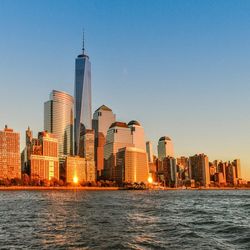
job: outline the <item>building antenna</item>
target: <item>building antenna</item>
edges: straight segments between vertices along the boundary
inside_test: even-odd
[[[85,44],[84,31],[84,27],[83,30],[83,36],[82,47],[82,51],[84,55],[85,53]]]

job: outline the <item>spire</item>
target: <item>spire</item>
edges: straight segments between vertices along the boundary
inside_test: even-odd
[[[82,48],[83,56],[85,53],[85,46],[84,41],[85,43],[84,36],[84,28],[83,30],[83,35]]]

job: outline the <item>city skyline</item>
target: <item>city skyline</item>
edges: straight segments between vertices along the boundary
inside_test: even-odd
[[[213,55],[216,60],[216,67],[211,64],[212,58],[208,56],[204,61],[198,56],[202,56],[203,43],[197,48],[199,53],[194,53],[192,58],[195,62],[192,66],[184,65],[192,71],[187,72],[181,62],[180,53],[169,51],[157,37],[158,45],[163,46],[162,50],[170,53],[169,60],[163,60],[156,47],[152,47],[152,40],[146,40],[145,48],[139,49],[138,36],[134,44],[130,44],[131,54],[125,56],[123,51],[118,51],[119,47],[115,43],[118,39],[108,30],[102,44],[97,42],[94,33],[91,29],[91,25],[84,25],[87,30],[87,47],[91,52],[92,64],[96,66],[93,74],[96,79],[93,85],[94,103],[94,109],[104,104],[112,108],[120,121],[128,121],[135,119],[141,122],[146,131],[147,139],[154,142],[154,151],[156,155],[156,147],[158,138],[163,135],[169,136],[174,140],[176,156],[188,156],[204,152],[212,159],[231,159],[240,158],[242,162],[242,177],[250,178],[249,164],[249,122],[246,113],[249,102],[247,96],[248,88],[246,63],[243,67],[237,67],[233,70],[235,77],[231,81],[229,71],[232,67],[229,62],[233,63],[231,54],[225,54],[228,48],[236,49],[237,42],[227,45],[225,51],[214,43],[219,40],[214,38],[209,47],[215,46],[214,53],[219,52],[220,58]],[[81,22],[73,32],[69,32],[72,37],[72,44],[78,39],[78,47],[63,43],[64,51],[70,50],[60,65],[63,69],[70,65],[66,73],[62,73],[60,67],[55,66],[55,73],[44,78],[43,73],[36,68],[39,64],[45,71],[49,64],[50,57],[45,52],[40,63],[34,65],[34,71],[24,59],[25,53],[31,58],[31,62],[35,62],[32,53],[33,48],[27,49],[29,42],[25,37],[21,43],[26,45],[23,50],[9,53],[10,58],[17,53],[27,65],[20,68],[24,70],[21,75],[15,64],[9,69],[5,70],[11,61],[3,56],[7,63],[1,62],[3,66],[1,72],[1,85],[7,83],[6,90],[22,93],[18,98],[14,92],[15,107],[23,105],[24,110],[18,111],[11,105],[5,105],[9,98],[1,95],[1,127],[7,124],[16,131],[20,131],[22,143],[21,150],[24,146],[24,132],[29,124],[35,134],[42,130],[43,118],[43,102],[47,100],[49,92],[55,89],[73,94],[73,80],[72,67],[75,55],[80,45]],[[153,62],[154,69],[151,75],[143,71],[149,67],[145,62],[140,69],[138,58],[151,49],[155,56]],[[171,74],[162,75],[166,66],[167,71],[174,69],[171,63],[175,65],[180,64],[186,80],[178,78],[179,73],[177,69]],[[109,42],[113,44],[116,51],[111,47],[108,54],[98,54],[104,45]],[[246,60],[242,53],[249,48],[245,43],[242,49],[237,46],[238,59]],[[1,52],[4,47],[4,42],[9,42],[18,45],[13,36],[4,36],[4,41],[1,45]],[[236,88],[235,82],[242,78],[236,76],[242,73],[245,77],[244,84]],[[148,30],[143,30],[141,34],[146,38],[146,33],[152,34],[152,28],[148,26]],[[245,13],[239,3],[236,8],[236,13]],[[125,34],[129,34],[126,28],[123,38],[125,42],[132,43]],[[219,74],[217,69],[226,69],[227,75]],[[195,65],[204,75],[195,75]],[[183,60],[187,63],[189,54],[183,53]],[[57,48],[54,53],[60,58],[61,49]],[[148,76],[151,81],[160,82],[149,85],[149,81],[144,81]],[[51,47],[58,46],[58,42],[52,40]],[[40,43],[39,45],[43,50],[48,49],[48,45],[44,46]],[[25,90],[19,92],[19,81]],[[105,57],[108,62],[103,64],[101,55]],[[185,46],[175,46],[171,48],[182,48],[184,53]],[[118,66],[111,63],[112,59],[118,61]],[[18,75],[18,81],[9,74]],[[104,32],[99,32],[97,36],[98,40]],[[30,80],[28,76],[29,71],[31,76],[37,75]],[[42,80],[46,83],[44,87],[40,87]],[[217,35],[216,30],[211,29],[212,34]],[[186,81],[190,83],[189,88],[185,86]],[[181,36],[178,32],[171,37]],[[65,36],[58,30],[57,35]],[[192,79],[198,84],[192,85]],[[106,89],[100,87],[106,83]],[[107,13],[101,8],[100,13]],[[202,62],[201,67],[195,63]],[[174,62],[174,54],[178,56]],[[161,73],[158,79],[156,73]],[[64,1],[63,7],[68,6]],[[3,7],[8,8],[7,2]],[[133,53],[134,61],[130,57]],[[160,96],[160,92],[167,93]],[[213,12],[211,5],[209,11]],[[47,32],[40,31],[42,35]],[[184,26],[184,31],[189,31]],[[245,34],[239,31],[239,35]],[[234,34],[229,32],[228,36]],[[123,16],[128,12],[124,11]],[[209,72],[205,74],[207,68]],[[103,73],[107,70],[107,75]],[[202,101],[207,98],[207,102]],[[37,121],[32,121],[33,117]],[[173,3],[172,8],[176,7]],[[225,21],[222,17],[221,22]],[[198,85],[199,80],[202,84]],[[209,34],[204,32],[205,36]],[[144,17],[141,13],[140,17]],[[66,63],[66,59],[70,61]]]

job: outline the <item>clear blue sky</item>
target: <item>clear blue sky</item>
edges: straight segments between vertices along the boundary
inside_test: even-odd
[[[0,0],[0,127],[8,125],[21,133],[23,146],[25,128],[30,125],[35,133],[43,129],[43,102],[47,100],[52,89],[62,90],[73,94],[74,78],[74,59],[81,52],[82,28],[85,27],[86,47],[92,63],[93,111],[100,105],[105,104],[112,108],[119,120],[126,121],[133,119],[140,121],[145,129],[147,137],[156,145],[159,136],[168,135],[174,140],[176,156],[183,155],[187,156],[203,152],[207,154],[211,160],[217,159],[230,160],[241,157],[244,176],[250,179],[250,30],[250,1],[230,0],[223,1],[153,0],[142,0],[56,1],[10,1]]]

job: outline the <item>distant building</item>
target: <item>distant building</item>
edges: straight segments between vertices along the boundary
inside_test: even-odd
[[[66,183],[72,183],[70,184],[77,182],[81,183],[87,181],[86,172],[86,163],[85,159],[78,156],[67,156],[65,161],[66,179]]]
[[[232,186],[236,186],[238,182],[237,181],[236,167],[230,162],[229,161],[226,165],[226,180],[227,184],[231,185]]]
[[[128,126],[130,129],[131,130],[132,142],[134,146],[135,147],[141,149],[146,152],[146,147],[145,138],[144,129],[137,120],[133,120],[128,123]]]
[[[162,159],[162,168],[164,179],[165,185],[169,187],[177,187],[178,182],[177,177],[177,172],[176,159],[172,157],[164,157],[166,158]]]
[[[15,132],[11,129],[6,126],[5,126],[4,130],[0,132],[0,179],[8,179],[21,178],[21,168],[20,149],[20,137],[19,133]]]
[[[179,171],[180,175],[180,176],[182,179],[183,180],[190,180],[191,178],[191,174],[189,166],[189,158],[184,156],[182,156],[176,159],[177,163],[177,167]]]
[[[235,170],[236,176],[237,179],[241,179],[241,166],[240,159],[235,159],[232,164],[235,166]]]
[[[147,156],[146,152],[142,149],[134,147],[124,147],[126,148],[118,149],[120,150],[116,153],[117,161],[117,165],[115,169],[115,180],[119,183],[125,182],[134,183],[147,182],[149,175]]]
[[[225,163],[221,161],[216,162],[218,161],[214,162],[217,164],[217,173],[222,173],[222,175],[221,177],[220,175],[220,179],[223,175],[223,179],[225,180],[221,181],[223,180],[221,179],[220,180],[221,183],[226,183],[226,163]]]
[[[86,160],[93,161],[94,161],[95,157],[95,151],[94,144],[95,140],[94,142],[95,137],[94,130],[86,130],[84,136],[84,153],[83,155],[85,159],[86,157]]]
[[[131,130],[126,123],[122,122],[114,122],[110,127],[107,133],[106,142],[104,146],[104,174],[105,178],[111,180],[115,179],[116,156],[116,152],[117,153],[119,149],[126,147],[132,147],[134,146],[131,133]]]
[[[30,158],[32,150],[32,142],[33,134],[29,126],[25,134],[26,134],[26,138],[25,143],[26,141],[25,147],[22,152],[21,155],[21,159],[22,173],[26,173],[26,174],[30,175]]]
[[[173,144],[172,140],[168,137],[166,136],[164,136],[160,138],[158,142],[158,159],[161,160],[165,158],[166,157],[174,157],[174,151]]]
[[[214,182],[215,180],[215,184],[216,182],[219,186],[223,185],[224,187],[225,183],[225,179],[222,172],[219,172],[215,173]]]
[[[44,103],[44,130],[54,134],[58,138],[59,153],[59,157],[67,155],[73,155],[73,118],[74,100],[72,96],[66,93],[61,91],[53,90],[50,95],[50,100]]]
[[[38,137],[37,139],[32,138],[32,152],[30,157],[31,165],[31,179],[44,180],[50,180],[54,178],[59,180],[59,169],[58,146],[58,141],[55,135],[52,134],[45,131],[43,132],[39,132]]]
[[[116,116],[109,107],[103,105],[97,109],[93,114],[92,127],[94,129],[95,133],[95,159],[97,174],[98,177],[101,177],[103,175],[104,165],[104,147],[106,139],[107,132],[110,126],[115,122],[116,118]]]
[[[149,163],[153,163],[153,159],[154,161],[153,156],[153,150],[152,143],[149,141],[147,141],[146,144],[146,150],[148,157],[148,161]]]
[[[199,183],[200,186],[208,187],[210,184],[210,178],[209,165],[209,161],[207,156],[203,154],[198,154],[200,155],[195,155],[190,157],[189,159],[190,161],[190,165],[191,179],[194,179],[197,184]]]
[[[97,175],[96,177],[96,173],[95,160],[94,162],[95,156],[95,150],[94,146],[95,138],[94,130],[85,130],[84,139],[84,157],[86,161],[86,171],[87,181],[93,182],[96,181]]]
[[[85,133],[85,129],[92,129],[92,111],[91,88],[91,64],[89,60],[89,56],[85,53],[84,42],[83,38],[83,44],[82,53],[76,58],[75,63],[75,88],[74,92],[75,100],[75,106],[74,113],[75,117],[74,126],[75,153],[75,154],[80,156],[80,137],[82,133]]]
[[[96,173],[95,162],[92,160],[86,160],[85,158],[86,164],[86,180],[89,182],[95,182],[96,180]]]

